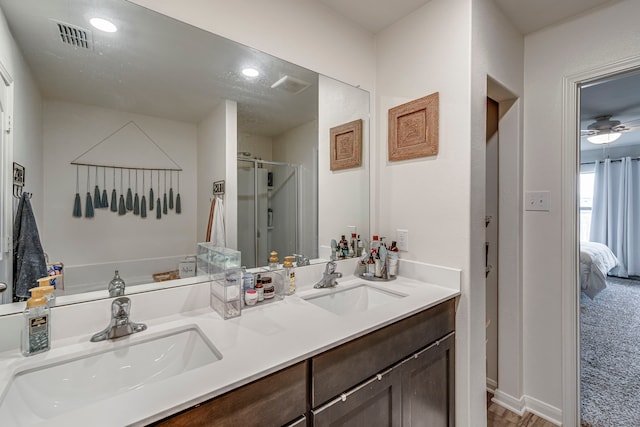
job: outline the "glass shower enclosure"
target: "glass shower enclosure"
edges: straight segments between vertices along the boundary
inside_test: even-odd
[[[271,250],[277,252],[280,262],[284,261],[284,256],[298,253],[299,168],[296,164],[238,157],[238,248],[241,252],[243,265],[249,268],[267,265]]]

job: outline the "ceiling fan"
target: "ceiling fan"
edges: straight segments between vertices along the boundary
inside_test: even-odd
[[[635,130],[640,127],[640,124],[636,125],[630,125],[631,123],[640,122],[640,118],[623,123],[619,120],[612,120],[612,115],[604,115],[595,117],[595,121],[587,126],[587,129],[581,130],[581,136],[586,137],[589,142],[596,144],[607,144],[612,143],[620,137],[622,132],[627,132]]]

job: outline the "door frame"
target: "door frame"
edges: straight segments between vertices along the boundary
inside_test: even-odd
[[[579,271],[578,232],[578,201],[577,184],[579,169],[580,130],[579,125],[579,85],[591,82],[640,68],[640,56],[633,56],[563,77],[562,158],[561,214],[562,238],[561,259],[562,277],[562,373],[563,399],[562,424],[568,426],[580,424],[580,392],[579,309],[580,291],[578,283]]]
[[[12,302],[13,289],[12,253],[13,221],[13,194],[12,190],[13,184],[13,129],[14,81],[11,75],[5,66],[4,63],[0,62],[0,84],[5,85],[7,89],[7,96],[6,115],[8,118],[7,128],[10,130],[0,137],[0,196],[2,199],[0,218],[0,263],[3,273],[0,274],[0,281],[6,281],[8,286],[6,291],[0,295],[0,303],[8,303]]]

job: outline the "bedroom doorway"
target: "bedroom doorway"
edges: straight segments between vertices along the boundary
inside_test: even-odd
[[[636,69],[579,84],[578,88],[580,132],[579,143],[578,198],[579,277],[577,281],[581,290],[578,301],[579,349],[579,404],[580,426],[606,426],[640,425],[640,385],[637,380],[640,376],[640,315],[640,252],[640,70]]]

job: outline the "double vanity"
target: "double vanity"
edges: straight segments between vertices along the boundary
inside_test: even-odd
[[[146,330],[113,340],[90,342],[91,336],[109,324],[111,299],[52,308],[53,341],[51,350],[25,359],[17,348],[0,353],[0,419],[5,426],[68,426],[88,423],[93,426],[136,425],[311,425],[320,426],[354,422],[372,426],[372,420],[388,419],[389,425],[409,425],[412,417],[430,421],[430,425],[453,426],[454,381],[455,301],[459,294],[460,270],[402,260],[403,276],[386,283],[368,283],[349,274],[356,269],[353,261],[340,262],[337,269],[344,274],[335,288],[315,289],[311,286],[321,277],[324,264],[297,269],[298,293],[268,305],[245,308],[240,317],[224,320],[208,306],[210,285],[205,283],[131,295],[131,321],[146,323]]]

